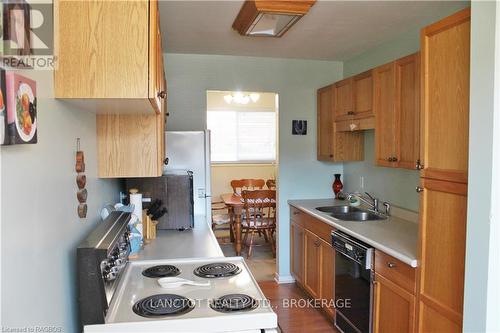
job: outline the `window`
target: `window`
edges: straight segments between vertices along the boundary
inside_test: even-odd
[[[276,113],[264,111],[209,111],[207,113],[207,126],[211,133],[211,158],[212,162],[221,163],[227,162],[270,163],[275,161],[276,157]]]

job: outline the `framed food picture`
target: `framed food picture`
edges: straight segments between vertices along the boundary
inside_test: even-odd
[[[14,72],[6,72],[6,79],[7,103],[7,131],[9,138],[9,144],[32,144],[37,143],[37,109],[36,82]]]
[[[7,123],[6,100],[6,82],[5,71],[0,67],[0,145],[9,144],[8,135],[6,135],[7,131]]]

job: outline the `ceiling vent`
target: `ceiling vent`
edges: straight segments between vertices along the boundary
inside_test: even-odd
[[[280,37],[294,24],[303,16],[307,13],[317,0],[302,1],[282,0],[269,1],[263,0],[247,0],[244,3],[233,24],[233,29],[237,30],[241,35],[248,36]]]

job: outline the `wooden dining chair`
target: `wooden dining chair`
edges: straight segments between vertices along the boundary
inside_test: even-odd
[[[240,194],[244,190],[252,190],[263,189],[265,182],[263,179],[242,179],[238,180],[232,180],[230,184],[235,194]]]
[[[212,229],[219,243],[223,244],[231,242],[231,238],[233,232],[231,223],[231,219],[229,209],[222,201],[212,201],[211,209]],[[229,238],[229,242],[226,237],[218,237],[215,233],[219,230],[229,230],[230,233]]]
[[[270,242],[274,257],[276,254],[276,242],[274,237],[276,226],[276,191],[270,190],[255,190],[253,191],[243,190],[242,194],[244,213],[245,217],[242,221],[242,230],[244,234],[243,244],[248,247],[247,258],[250,258],[252,253],[252,249],[254,245],[254,237],[255,233],[261,233],[264,235],[266,242]],[[250,237],[249,243],[247,244],[248,237]],[[258,213],[251,213],[253,212],[260,212]]]
[[[276,190],[276,180],[274,179],[269,179],[266,181],[266,185],[269,190]]]

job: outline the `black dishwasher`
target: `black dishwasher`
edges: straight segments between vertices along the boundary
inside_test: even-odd
[[[334,231],[332,234],[332,244],[335,250],[335,303],[337,306],[336,310],[335,325],[341,332],[348,333],[370,333],[372,330],[372,300],[373,296],[372,285],[373,271],[372,273],[373,250],[370,246],[342,232]]]

